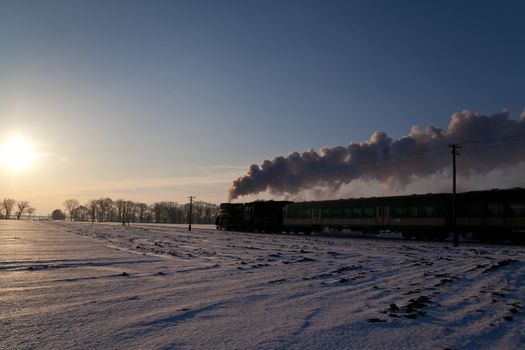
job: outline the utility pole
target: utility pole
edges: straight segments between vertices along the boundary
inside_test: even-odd
[[[459,151],[461,148],[461,146],[457,144],[452,144],[448,146],[451,148],[452,159],[453,161],[453,186],[452,205],[451,222],[453,237],[453,241],[454,247],[459,247],[459,234],[456,227],[456,156],[460,155]]]
[[[195,197],[193,196],[188,196],[188,197],[190,201],[189,211],[188,218],[189,224],[188,231],[191,231],[192,215],[192,202]]]

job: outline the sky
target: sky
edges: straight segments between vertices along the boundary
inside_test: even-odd
[[[514,119],[524,110],[525,51],[524,1],[139,1],[4,1],[0,2],[0,144],[17,134],[30,142],[37,156],[31,166],[19,171],[0,167],[0,196],[30,201],[40,215],[49,213],[67,198],[90,199],[105,196],[148,202],[167,200],[185,202],[189,195],[214,203],[226,201],[231,184],[251,165],[276,156],[368,140],[374,131],[383,131],[395,139],[409,133],[412,126],[447,128],[453,113],[469,109],[490,116],[506,108]]]

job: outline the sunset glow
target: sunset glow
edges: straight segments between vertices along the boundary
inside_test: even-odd
[[[7,168],[12,171],[18,171],[30,168],[35,161],[36,155],[33,146],[29,141],[22,137],[18,136],[14,136],[6,141],[2,146],[1,150],[2,162],[3,166]]]

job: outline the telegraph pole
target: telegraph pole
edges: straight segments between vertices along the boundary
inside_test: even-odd
[[[192,215],[192,202],[195,197],[196,196],[188,196],[190,202],[188,218],[189,224],[188,231],[191,231]]]
[[[459,247],[459,235],[457,231],[456,224],[456,156],[460,155],[459,151],[461,148],[461,146],[457,144],[452,144],[448,146],[451,148],[452,159],[453,161],[453,186],[452,205],[451,222],[453,237],[453,241],[454,247]]]

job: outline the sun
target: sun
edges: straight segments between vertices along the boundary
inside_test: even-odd
[[[20,136],[13,136],[4,143],[1,147],[1,160],[4,166],[9,169],[13,171],[18,171],[26,169],[31,167],[34,162],[36,158],[36,154],[33,147],[32,143],[26,139]]]

